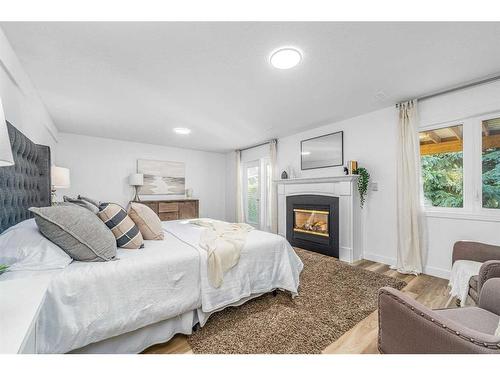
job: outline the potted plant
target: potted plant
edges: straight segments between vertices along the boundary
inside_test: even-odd
[[[9,268],[10,267],[4,264],[0,264],[0,275],[4,273]]]
[[[357,184],[358,190],[360,197],[360,207],[363,208],[366,198],[369,183],[370,175],[366,168],[360,167],[358,167],[355,173],[359,176]]]

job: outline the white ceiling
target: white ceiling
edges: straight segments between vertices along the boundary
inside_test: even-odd
[[[175,23],[44,23],[27,22],[23,23],[0,23],[60,131],[81,134],[214,151],[225,151],[376,110],[402,100],[496,73],[500,70],[500,23],[290,23],[282,22],[260,23]],[[304,54],[301,64],[290,70],[277,70],[268,63],[269,55],[277,46],[298,46]],[[189,127],[194,131],[188,136],[173,135],[173,127]]]

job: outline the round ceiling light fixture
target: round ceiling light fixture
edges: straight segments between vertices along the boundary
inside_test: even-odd
[[[302,53],[297,48],[291,47],[284,47],[276,50],[271,54],[270,61],[271,65],[278,69],[288,69],[292,68],[300,63],[302,59]]]
[[[180,127],[178,127],[173,129],[173,131],[177,134],[183,135],[187,135],[191,133],[191,130],[188,128]]]

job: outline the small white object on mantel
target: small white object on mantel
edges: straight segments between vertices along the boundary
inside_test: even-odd
[[[361,212],[359,195],[357,187],[357,183],[358,175],[342,175],[340,176],[285,179],[276,180],[273,182],[277,185],[278,199],[278,234],[286,238],[286,197],[296,195],[322,195],[335,197],[339,197],[339,260],[351,263],[361,259],[363,254],[363,245]]]
[[[46,292],[53,275],[52,272],[42,276],[10,279],[0,281],[0,354],[15,354],[19,353],[32,354],[36,354],[36,331],[35,327],[39,312],[45,298]]]

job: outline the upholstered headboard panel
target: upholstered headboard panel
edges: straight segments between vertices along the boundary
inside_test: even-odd
[[[51,164],[50,153],[50,149],[48,146],[38,145],[34,143],[8,122],[7,126],[15,164],[7,167],[0,167],[0,233],[21,221],[31,218],[32,214],[28,209],[34,206],[38,207],[49,206],[51,203],[50,168]]]

